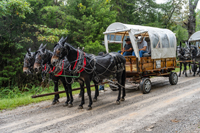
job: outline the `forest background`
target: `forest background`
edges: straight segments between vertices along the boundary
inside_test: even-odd
[[[54,44],[63,36],[69,36],[67,41],[76,47],[85,47],[84,51],[89,53],[96,54],[101,51],[105,51],[104,45],[102,45],[103,37],[103,33],[110,24],[114,22],[120,22],[128,24],[142,25],[169,29],[176,33],[177,43],[184,40],[187,40],[190,35],[196,31],[200,30],[200,10],[195,9],[199,0],[169,0],[165,3],[157,4],[155,0],[0,0],[0,94],[6,94],[17,88],[24,91],[34,85],[38,86],[40,85],[38,80],[33,80],[22,73],[23,59],[27,49],[31,48],[32,51],[36,51],[41,43],[47,44],[47,49],[53,50]],[[115,51],[119,50],[121,46],[114,45],[109,46],[110,50]]]

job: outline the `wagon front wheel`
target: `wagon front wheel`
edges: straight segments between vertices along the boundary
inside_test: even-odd
[[[146,94],[150,92],[151,90],[151,82],[149,78],[143,78],[140,83],[140,86],[139,87],[143,94]]]
[[[169,76],[169,81],[171,85],[176,85],[178,82],[178,78],[177,73],[173,72],[171,72]]]

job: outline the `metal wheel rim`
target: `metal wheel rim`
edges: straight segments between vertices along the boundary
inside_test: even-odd
[[[177,83],[178,77],[174,72],[172,75],[172,79],[174,83]]]
[[[148,92],[148,90],[149,92],[151,88],[151,84],[150,80],[146,80],[144,83],[145,90]]]

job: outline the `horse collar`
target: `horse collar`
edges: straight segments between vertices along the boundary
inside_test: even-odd
[[[77,50],[77,58],[73,67],[74,74],[75,73],[81,73],[84,69],[84,68],[86,65],[86,60],[85,53],[81,51],[79,53],[79,50]],[[83,59],[83,63],[82,61]]]

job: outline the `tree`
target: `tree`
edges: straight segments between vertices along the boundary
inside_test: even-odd
[[[189,0],[189,16],[187,26],[189,38],[195,31],[196,23],[196,18],[195,17],[196,15],[195,10],[199,0]]]
[[[53,6],[55,2],[50,2],[47,0],[39,0],[41,1],[33,0],[4,0],[0,2],[0,47],[1,45],[0,54],[1,58],[0,59],[0,87],[11,87],[17,85],[21,87],[23,78],[22,74],[23,58],[26,51],[26,48],[31,47],[35,47],[31,50],[35,51],[42,42],[47,43],[51,43],[53,44],[58,41],[61,36],[65,36],[69,33],[67,29],[63,28],[64,27],[60,22],[58,26],[51,21],[49,21],[51,19],[45,18],[41,19],[42,14],[44,10],[41,10],[41,7]],[[45,10],[45,14],[49,14],[50,10]],[[44,24],[46,24],[52,25],[49,27]],[[57,7],[60,4],[57,2]],[[50,47],[53,48],[53,45]],[[47,23],[51,22],[53,23]],[[58,17],[53,17],[56,18]],[[56,27],[58,28],[53,28]]]
[[[102,33],[105,31],[109,24],[114,23],[116,19],[116,12],[110,10],[111,7],[110,0],[68,0],[67,3],[65,12],[68,14],[66,24],[66,28],[69,29],[69,37],[68,42],[72,43],[74,46],[79,47],[85,47],[85,51],[91,53],[96,54],[101,51],[105,51],[105,47],[102,44],[103,39],[104,35]]]
[[[155,21],[159,21],[159,10],[158,12],[159,5],[154,1],[156,0],[139,0],[141,1],[135,0],[122,0],[114,1],[116,0],[111,0],[111,2],[113,5],[111,9],[116,11],[117,13],[117,21],[124,23],[135,24],[142,25],[155,22]]]
[[[196,31],[199,31],[200,29],[200,10],[197,10],[196,17]]]
[[[182,22],[182,21],[183,16],[180,16],[184,13],[184,9],[183,11],[185,5],[187,4],[187,0],[168,0],[166,3],[160,4],[160,8],[161,12],[163,15],[162,14],[162,19],[163,27],[166,28],[171,28],[175,26],[173,25],[176,25],[178,21],[182,20],[180,21]],[[176,19],[179,18],[181,19]]]
[[[181,25],[178,25],[175,31],[174,30],[175,34],[176,32],[177,44],[180,44],[181,41],[189,39],[188,38],[187,29],[182,27]]]

